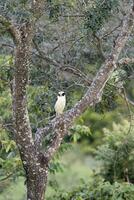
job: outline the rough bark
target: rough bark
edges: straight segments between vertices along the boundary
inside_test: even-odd
[[[15,138],[20,154],[24,169],[26,174],[27,196],[28,200],[44,200],[44,191],[46,187],[48,172],[48,165],[47,161],[43,161],[36,148],[34,142],[28,114],[27,103],[27,96],[26,92],[28,81],[28,71],[30,63],[31,53],[31,49],[32,41],[34,34],[34,26],[37,18],[41,17],[41,9],[42,9],[41,5],[42,1],[36,0],[38,1],[33,1],[32,7],[32,11],[35,17],[29,22],[24,23],[19,26],[19,30],[14,28],[16,34],[17,31],[17,43],[15,39],[16,46],[15,51],[15,70],[13,84],[13,112],[14,120]],[[16,40],[16,36],[14,33],[14,37]]]
[[[24,168],[26,173],[27,195],[27,199],[32,200],[42,200],[43,198],[44,184],[46,184],[47,176],[47,167],[46,163],[42,164],[40,159],[39,154],[36,150],[34,143],[31,129],[29,119],[27,108],[27,100],[26,89],[28,81],[28,70],[30,62],[30,52],[32,41],[32,36],[33,36],[31,27],[26,24],[20,28],[20,38],[19,42],[16,46],[15,55],[15,71],[13,85],[13,111],[14,117],[15,135],[15,139],[19,149]]]
[[[34,26],[37,19],[41,16],[41,12],[42,8],[41,5],[42,1],[36,0],[38,1],[33,1],[32,7],[32,11],[35,16],[31,20],[16,26],[13,22],[6,18],[0,15],[0,22],[12,36],[15,46],[15,60],[14,67],[15,71],[14,74],[14,78],[12,82],[13,115],[14,121],[14,134],[15,138],[20,154],[22,162],[26,175],[27,197],[28,200],[44,200],[44,191],[46,187],[48,172],[48,162],[43,160],[41,156],[35,147],[29,120],[27,105],[27,95],[26,91],[28,82],[28,71],[30,63],[31,51],[32,40],[34,35]]]

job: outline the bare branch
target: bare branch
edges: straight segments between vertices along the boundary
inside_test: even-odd
[[[134,58],[123,58],[119,60],[118,63],[120,65],[126,64],[130,64],[134,63]]]
[[[133,106],[134,106],[134,101],[131,100],[128,96],[124,87],[123,87],[121,91],[119,89],[119,93],[122,98],[126,101],[127,106],[129,109],[128,109],[129,111],[130,112],[131,112],[130,108],[129,107],[129,104]],[[123,94],[122,92],[123,90]]]
[[[12,49],[14,49],[14,45],[9,44],[5,43],[0,43],[0,47],[8,47]]]
[[[87,16],[84,14],[77,14],[75,15],[61,15],[61,17],[73,18],[77,18],[78,17],[79,18]]]
[[[134,101],[130,100],[128,96],[126,96],[126,98],[127,102],[133,106],[134,106]]]
[[[126,103],[127,109],[128,107],[129,115],[129,119],[130,125],[128,131],[127,135],[128,134],[131,132],[132,125],[133,127],[132,123],[133,119],[132,121],[132,114],[129,103],[128,101],[126,92],[124,87],[122,87],[122,94],[121,94],[124,99]]]
[[[2,182],[10,178],[13,174],[11,173],[9,174],[5,177],[1,179],[0,178],[0,182]]]
[[[120,25],[118,25],[108,32],[104,34],[101,38],[101,39],[105,39],[106,37],[110,35],[119,28],[120,28],[122,24],[122,20],[119,24]]]
[[[77,68],[70,65],[67,65],[60,63],[57,61],[53,59],[48,56],[46,56],[44,52],[40,49],[35,41],[33,41],[36,49],[37,50],[39,54],[37,55],[36,53],[36,56],[38,56],[43,59],[50,64],[51,64],[56,67],[59,71],[63,71],[63,72],[65,71],[77,76],[78,77],[82,78],[82,80],[87,84],[85,85],[90,85],[92,81],[92,80],[87,77],[82,71]]]
[[[48,159],[52,159],[51,158],[54,153],[58,148],[61,141],[66,133],[66,131],[72,124],[74,119],[79,116],[87,109],[87,107],[91,106],[95,104],[99,101],[101,100],[102,93],[105,86],[112,73],[116,68],[116,64],[118,60],[118,58],[132,30],[134,22],[134,10],[132,9],[131,13],[127,16],[125,18],[123,22],[121,31],[117,39],[116,38],[115,44],[110,54],[98,72],[91,85],[84,96],[82,98],[73,108],[62,115],[55,118],[51,121],[50,122],[48,126],[47,126],[43,129],[38,130],[38,141],[40,146],[41,142],[41,141],[43,137],[43,133],[46,132],[50,131],[50,129],[53,129],[53,133],[56,139],[56,144],[52,142],[45,153],[45,155]]]
[[[102,39],[97,36],[97,34],[93,33],[93,37],[96,39],[96,43],[97,49],[99,53],[103,60],[105,60],[105,56],[102,48]]]
[[[74,42],[74,38],[72,38],[69,40],[62,42],[60,40],[60,44],[59,44],[50,51],[50,53],[52,53],[63,44],[65,44],[63,45],[70,43],[68,42],[72,42],[72,43],[68,51],[69,52],[71,50],[75,43],[80,41],[84,36],[82,36],[76,39],[75,40]]]

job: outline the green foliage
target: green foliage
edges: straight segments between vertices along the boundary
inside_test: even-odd
[[[122,111],[124,108],[124,113],[127,112],[126,103],[126,102],[121,101],[120,103],[121,99],[119,95],[119,91],[122,91],[122,89],[124,86],[128,77],[127,72],[123,69],[116,69],[112,74],[109,80],[104,89],[101,102],[98,103],[95,107],[95,111],[98,113],[105,113],[109,111],[113,111],[120,108],[121,111],[121,103],[123,107]]]
[[[124,69],[127,75],[127,77],[130,77],[127,79],[125,78],[126,81],[125,82],[124,86],[130,99],[133,100],[134,98],[134,86],[133,88],[134,83],[133,74],[134,68],[134,64],[132,63],[133,64],[125,65],[124,64]],[[134,41],[132,41],[132,45],[134,42]],[[132,76],[132,80],[131,78]]]
[[[4,0],[1,1],[0,11],[2,14],[8,16],[10,19],[12,15],[13,17],[14,15],[14,19],[18,22],[26,22],[27,20],[32,18],[33,17],[31,12],[30,11],[30,5],[28,0],[12,0],[10,1]]]
[[[8,84],[11,79],[11,77],[12,67],[11,67],[13,63],[13,57],[9,55],[0,55],[0,92],[6,91],[5,90],[8,86]]]
[[[99,200],[133,200],[134,192],[134,186],[130,184],[126,183],[121,183],[115,182],[113,185],[108,182],[106,182],[102,179],[98,178],[95,178],[93,182],[86,183],[80,184],[82,185],[69,192],[63,192],[65,191],[58,192],[60,193],[56,195],[47,199],[48,200],[54,200],[52,199],[59,200]]]
[[[59,200],[57,199],[64,200],[86,200],[90,199],[95,200],[133,200],[134,192],[134,185],[132,184],[134,179],[134,170],[133,166],[134,160],[134,142],[133,127],[130,123],[125,120],[123,120],[121,124],[115,124],[114,122],[111,130],[107,128],[103,129],[104,131],[105,137],[102,145],[98,147],[97,153],[97,157],[101,162],[101,170],[100,174],[105,178],[103,179],[95,175],[92,177],[94,181],[91,181],[87,183],[83,183],[78,187],[66,192],[64,191],[57,191],[57,194],[48,198],[48,200],[53,200],[51,199]]]
[[[127,72],[125,70],[121,69],[119,69],[115,70],[112,74],[112,75],[109,81],[109,82],[114,83],[118,83],[122,82],[123,84],[123,82],[126,78],[127,76]]]
[[[32,128],[34,131],[38,128],[37,127],[45,126],[43,125],[45,124],[49,121],[50,117],[54,112],[52,104],[54,104],[54,100],[57,98],[52,98],[52,95],[54,95],[50,92],[48,87],[46,86],[48,85],[43,85],[45,86],[29,86],[28,89],[28,105],[30,120]]]
[[[118,107],[118,102],[117,104],[118,96],[118,95],[116,87],[115,88],[114,83],[112,86],[111,82],[107,82],[109,83],[105,86],[105,90],[104,88],[102,99],[101,102],[98,103],[95,107],[95,111],[99,113],[105,113],[109,111],[112,111]]]
[[[109,18],[112,14],[112,10],[116,11],[115,10],[116,7],[117,9],[118,1],[116,0],[95,0],[91,8],[89,8],[89,9],[86,13],[86,17],[85,28],[89,30],[94,32],[94,33],[98,31],[102,26],[104,23],[104,22],[108,21]]]
[[[3,185],[4,190],[0,195],[0,200],[22,200],[26,199],[26,195],[25,193],[26,189],[26,185],[24,185],[24,183],[25,179],[22,177],[17,178],[19,179],[15,179],[15,181],[12,181],[12,184],[7,184],[9,183],[8,181],[10,180],[8,180],[4,182],[0,182],[0,189],[2,186]]]
[[[77,141],[84,142],[85,139],[86,145],[88,142],[89,149],[93,152],[92,150],[97,148],[98,145],[102,144],[103,141],[102,140],[104,135],[103,130],[104,126],[105,127],[111,130],[112,126],[111,122],[113,121],[118,122],[120,122],[120,121],[122,117],[117,113],[120,111],[116,110],[115,110],[111,112],[107,112],[105,107],[105,110],[101,111],[99,110],[103,107],[100,108],[98,104],[98,111],[96,107],[95,110],[97,110],[97,112],[94,111],[94,109],[88,109],[76,120],[74,128],[77,127],[86,127],[86,130],[88,130],[88,135],[83,128],[83,131],[82,129],[81,133],[84,131],[84,134],[80,134],[78,128],[76,133],[76,130],[72,131],[72,134],[77,134],[74,137],[78,137]],[[104,106],[106,106],[105,104]],[[73,135],[72,136],[73,139]]]
[[[59,192],[61,190],[68,191],[77,186],[80,184],[82,179],[86,182],[87,182],[89,178],[91,180],[92,179],[91,175],[93,174],[92,170],[90,167],[90,166],[94,168],[95,170],[96,165],[94,164],[96,164],[90,156],[88,155],[85,156],[85,153],[83,153],[82,149],[84,146],[83,147],[79,144],[72,144],[71,147],[71,149],[65,152],[64,153],[61,157],[60,155],[60,163],[61,163],[63,167],[62,166],[63,171],[62,172],[58,171],[58,173],[53,174],[52,172],[49,176],[49,184],[50,184],[47,191],[47,197],[52,197],[52,194]]]
[[[64,13],[67,8],[74,7],[76,5],[76,1],[74,0],[67,0],[69,1],[63,0],[52,0],[54,1],[50,0],[47,0],[47,1],[49,5],[49,18],[53,20],[54,21],[58,20],[58,18],[60,15]]]
[[[113,127],[112,131],[108,129],[104,128],[105,137],[102,145],[98,147],[97,156],[98,159],[102,161],[102,168],[101,173],[105,179],[111,182],[113,182],[116,180],[123,180],[128,181],[132,183],[134,183],[134,137],[133,132],[134,130],[132,124],[124,120],[121,124],[117,124],[113,123]]]
[[[72,135],[71,137],[72,137],[73,142],[77,143],[75,142],[77,142],[82,138],[84,137],[82,136],[87,136],[87,138],[90,134],[91,136],[91,132],[89,127],[84,125],[77,124],[73,126],[70,130],[70,131]]]
[[[10,178],[11,180],[15,179],[18,176],[23,174],[22,165],[21,159],[20,159],[16,145],[14,141],[15,140],[12,140],[10,135],[4,129],[0,129],[0,183],[2,183],[1,181],[5,180]],[[4,182],[3,184],[0,184],[0,191],[1,191],[7,187],[3,187]]]
[[[13,180],[18,176],[23,174],[22,165],[17,148],[15,141],[13,139],[13,134],[12,113],[12,107],[11,105],[12,101],[9,86],[10,78],[11,80],[12,69],[11,67],[13,63],[13,59],[12,56],[1,55],[0,58],[0,78],[1,76],[0,83],[0,93],[1,91],[0,100],[0,192],[2,191],[11,183],[10,180]]]
[[[61,156],[66,152],[71,149],[72,145],[71,147],[71,144],[63,142],[56,153],[49,165],[49,172],[55,174],[57,172],[63,172],[64,168],[64,166],[60,160]]]
[[[0,109],[1,107],[0,112],[0,117],[1,115],[0,119],[1,123],[3,120],[3,124],[5,121],[5,123],[9,122],[10,124],[11,114],[11,96],[9,92],[9,90],[5,91],[4,90],[1,94],[0,99]]]

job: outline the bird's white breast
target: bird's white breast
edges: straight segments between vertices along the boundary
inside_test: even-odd
[[[55,110],[57,114],[62,114],[65,107],[66,101],[66,100],[65,96],[61,96],[63,97],[58,97],[58,98],[55,104]]]

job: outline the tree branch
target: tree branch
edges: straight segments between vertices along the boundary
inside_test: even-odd
[[[122,98],[128,103],[126,104],[129,104],[133,106],[134,106],[134,101],[131,100],[128,96],[124,87],[122,87],[121,90],[119,88],[119,93]]]
[[[72,74],[77,76],[78,77],[82,78],[82,80],[87,84],[85,85],[90,85],[92,81],[92,80],[87,77],[82,71],[77,68],[70,65],[67,65],[60,63],[53,59],[48,56],[46,56],[44,52],[40,49],[35,41],[33,41],[35,47],[39,54],[37,55],[36,53],[36,56],[38,56],[43,59],[50,64],[51,64],[56,67],[59,71],[68,72]]]
[[[118,25],[108,32],[104,34],[101,38],[101,39],[105,39],[106,37],[110,35],[120,27],[121,27],[122,23],[122,21],[118,24],[120,25]]]
[[[97,36],[97,34],[93,33],[93,37],[96,39],[96,43],[97,49],[102,59],[105,60],[105,56],[102,48],[102,39]]]
[[[126,64],[130,64],[134,63],[134,58],[123,58],[119,60],[118,63],[120,65]]]
[[[9,174],[5,177],[1,179],[0,178],[0,182],[2,182],[10,178],[13,174],[14,173],[11,173]]]
[[[38,144],[35,145],[41,145],[43,134],[50,131],[52,128],[53,132],[53,138],[54,138],[56,142],[52,141],[45,152],[44,156],[48,158],[50,160],[53,155],[58,148],[64,136],[67,132],[66,130],[72,125],[74,119],[82,114],[88,107],[93,105],[97,103],[97,102],[101,100],[102,93],[105,86],[112,73],[116,68],[116,64],[118,60],[118,58],[132,30],[134,22],[134,12],[133,7],[131,12],[128,16],[127,15],[123,21],[121,32],[115,42],[115,44],[110,54],[98,72],[96,76],[92,82],[91,85],[84,96],[82,98],[73,108],[62,115],[55,118],[44,128],[42,129],[38,129]]]
[[[77,18],[78,17],[79,18],[87,16],[84,14],[76,14],[74,15],[61,15],[61,17],[65,17],[69,18],[69,17],[73,18]]]

